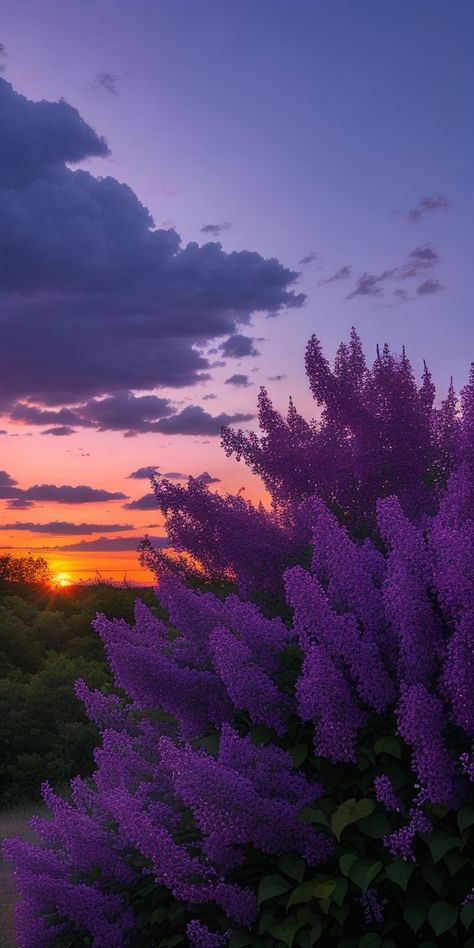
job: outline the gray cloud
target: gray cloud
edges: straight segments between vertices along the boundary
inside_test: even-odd
[[[208,413],[200,406],[191,405],[186,407],[180,412],[159,422],[156,430],[169,434],[194,435],[206,435],[219,436],[222,426],[240,422],[249,421],[255,418],[253,414],[236,413],[232,415],[223,412],[217,416],[213,416]]]
[[[42,435],[63,436],[69,436],[76,433],[75,429],[69,426],[60,426],[47,429],[41,432]]]
[[[440,263],[440,257],[432,244],[428,243],[417,247],[409,253],[402,265],[385,271],[378,275],[371,274],[366,272],[359,277],[353,291],[345,297],[349,300],[357,296],[379,296],[384,293],[381,284],[389,280],[404,280],[415,277],[436,266]],[[402,301],[402,296],[398,295],[398,301]],[[436,281],[425,281],[429,284]]]
[[[352,268],[348,265],[344,265],[337,270],[330,277],[320,280],[318,284],[320,286],[324,286],[334,282],[338,282],[346,279],[350,277]]]
[[[234,333],[250,322],[256,310],[272,314],[303,305],[305,297],[293,289],[299,275],[276,261],[248,251],[225,253],[218,242],[184,244],[174,229],[156,229],[151,215],[130,188],[110,176],[96,177],[83,170],[72,170],[68,164],[109,154],[105,141],[65,102],[33,102],[15,92],[9,83],[0,78],[0,126],[3,132],[0,159],[0,319],[3,343],[0,370],[0,401],[27,401],[52,407],[82,402],[106,394],[193,385],[207,376],[208,360],[195,347]]]
[[[53,548],[65,552],[86,552],[90,551],[101,552],[135,551],[143,538],[141,537],[110,537],[104,536],[91,541],[82,541],[77,543],[60,546]],[[153,546],[158,547],[165,547],[169,545],[168,537],[150,536],[149,539]]]
[[[0,471],[0,499],[8,499],[10,508],[22,509],[27,506],[31,506],[34,502],[41,501],[65,504],[74,504],[95,503],[127,499],[127,495],[120,492],[112,492],[102,489],[98,489],[85,485],[72,486],[68,485],[54,485],[48,484],[34,485],[25,489],[19,488],[16,481],[11,478],[5,471]]]
[[[412,222],[416,222],[423,218],[428,213],[439,210],[446,211],[448,210],[448,199],[442,195],[434,195],[421,198],[416,205],[405,212],[396,211],[395,213],[399,215],[408,217]]]
[[[287,378],[288,377],[284,374],[278,374],[267,378],[271,381],[279,381]]]
[[[10,530],[30,532],[32,533],[61,536],[87,535],[105,531],[111,532],[118,532],[135,529],[134,525],[126,524],[106,524],[80,523],[76,524],[66,521],[55,521],[44,523],[22,522],[11,522],[13,523],[0,524],[0,529],[5,531]]]
[[[313,251],[302,257],[299,261],[299,265],[305,266],[320,259],[319,255]]]
[[[210,393],[203,396],[203,400],[213,400],[217,399],[217,397],[215,394],[211,393]]]
[[[115,74],[108,72],[98,72],[90,86],[91,90],[96,91],[103,90],[112,95],[117,95],[117,85],[122,75]]]
[[[241,334],[234,334],[220,344],[219,348],[225,358],[234,358],[238,359],[249,356],[255,357],[261,354],[254,346],[254,339]]]
[[[170,472],[165,472],[164,477],[168,478],[170,480],[185,480],[187,479],[187,475],[181,472],[177,471],[168,471]]]
[[[201,228],[201,233],[208,234],[214,237],[218,237],[223,232],[231,230],[233,226],[231,222],[222,222],[220,223],[210,224],[212,223],[204,224]]]
[[[154,493],[149,493],[136,500],[127,503],[122,505],[124,509],[133,510],[146,510],[144,511],[152,510],[157,511],[157,502]]]
[[[225,380],[225,384],[229,384],[238,387],[249,387],[252,383],[249,382],[247,375],[243,374],[234,374]]]
[[[158,472],[158,468],[155,466],[146,466],[140,468],[128,475],[128,479],[144,480],[148,480]]]
[[[429,295],[434,294],[441,291],[445,288],[438,280],[434,279],[428,279],[422,283],[418,286],[416,291],[418,295]]]
[[[206,484],[210,484],[217,483],[221,481],[221,479],[210,475],[208,471],[205,471],[198,475],[196,479]]]

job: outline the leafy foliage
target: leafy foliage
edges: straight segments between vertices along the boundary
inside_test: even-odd
[[[434,391],[427,371],[418,391],[405,353],[397,360],[385,348],[368,372],[356,335],[341,349],[332,373],[314,339],[309,344],[307,364],[311,388],[324,413],[320,425],[303,423],[292,407],[285,424],[265,402],[265,438],[226,442],[257,468],[275,494],[271,515],[229,498],[214,499],[203,485],[176,490],[157,480],[156,493],[182,557],[176,561],[147,550],[158,571],[160,616],[137,600],[133,623],[99,614],[93,624],[103,643],[117,693],[105,694],[78,682],[77,692],[101,734],[92,780],[73,779],[69,803],[43,787],[53,818],[33,823],[43,845],[8,841],[4,855],[14,862],[23,898],[18,917],[20,946],[159,946],[299,948],[391,948],[406,944],[473,947],[474,736],[474,470],[472,454],[474,375],[463,393],[463,415],[458,417],[452,392],[440,410],[433,410]],[[238,594],[224,587],[235,578]],[[206,585],[206,579],[218,584],[215,595]]]

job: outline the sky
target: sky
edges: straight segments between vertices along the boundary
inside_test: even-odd
[[[385,340],[397,352],[404,344],[418,375],[425,357],[442,398],[452,376],[459,392],[474,356],[471,292],[473,245],[474,5],[467,0],[154,0],[2,0],[0,51],[0,552],[45,554],[54,569],[81,580],[97,576],[150,581],[137,562],[136,545],[144,534],[163,539],[163,521],[150,496],[150,467],[184,485],[188,475],[205,476],[212,490],[237,492],[242,486],[253,501],[264,497],[260,483],[219,447],[222,423],[254,428],[258,387],[265,384],[278,408],[284,410],[290,393],[306,418],[316,411],[305,382],[303,365],[306,340],[315,332],[330,358],[355,324],[370,360]]]

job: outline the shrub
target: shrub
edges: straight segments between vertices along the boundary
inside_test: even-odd
[[[371,529],[361,530],[359,495],[346,507],[318,495],[294,496],[292,526],[311,547],[311,555],[298,564],[293,545],[279,561],[282,576],[262,568],[247,587],[246,549],[237,550],[235,510],[248,524],[254,514],[225,499],[213,506],[192,485],[174,498],[164,489],[176,537],[189,538],[189,554],[204,559],[214,536],[222,555],[231,550],[240,592],[220,595],[190,587],[163,556],[157,559],[162,620],[137,600],[134,625],[100,615],[95,620],[116,685],[128,698],[92,691],[81,681],[76,691],[102,735],[93,780],[74,779],[69,803],[43,788],[54,818],[34,821],[43,847],[10,840],[4,851],[14,862],[23,899],[18,916],[20,946],[168,946],[280,948],[284,945],[371,948],[410,945],[474,946],[473,923],[474,729],[474,485],[468,441],[469,390],[465,391],[463,421],[456,421],[449,480],[430,454],[431,481],[418,466],[412,467],[413,490],[400,459],[403,501],[383,489],[371,515]],[[377,371],[387,368],[380,424],[383,465],[377,473],[379,489],[396,481],[402,442],[394,404],[409,375],[405,356],[395,370],[385,351]],[[352,383],[339,387],[331,402],[332,419],[345,429],[355,389]],[[315,390],[329,399],[333,378],[325,371]],[[251,557],[268,535],[255,530]],[[340,435],[348,450],[359,436],[354,423],[353,436]],[[425,425],[415,444],[426,458]],[[362,367],[357,378],[379,399]],[[423,405],[433,396],[425,373]],[[218,511],[207,533],[206,510]],[[218,563],[206,575],[219,582]]]

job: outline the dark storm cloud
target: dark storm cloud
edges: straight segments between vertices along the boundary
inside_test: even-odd
[[[111,538],[104,536],[91,541],[84,541],[73,544],[55,547],[54,549],[66,552],[83,552],[92,551],[99,552],[136,551],[142,538],[140,537],[115,537]],[[154,547],[165,547],[169,545],[169,541],[166,537],[152,536],[148,538]]]
[[[191,405],[169,418],[165,418],[157,424],[156,430],[169,434],[196,435],[210,435],[219,436],[222,426],[240,422],[252,420],[255,415],[240,413],[229,415],[224,412],[217,416],[213,416],[208,413],[200,406]]]
[[[305,266],[320,259],[319,255],[315,252],[311,252],[299,259],[299,265]]]
[[[144,480],[148,480],[157,473],[158,469],[156,466],[146,466],[140,468],[128,475],[128,479]]]
[[[274,314],[303,304],[305,297],[293,290],[298,274],[250,250],[226,254],[217,242],[183,245],[175,229],[155,229],[151,215],[128,186],[111,177],[95,177],[83,170],[72,170],[65,164],[108,153],[107,145],[67,102],[33,102],[17,94],[6,81],[0,78],[0,320],[3,344],[0,368],[0,400],[11,402],[24,400],[52,406],[66,405],[126,390],[147,390],[164,386],[176,388],[191,385],[206,377],[207,358],[194,347],[237,332],[258,311]]]
[[[67,426],[60,426],[47,429],[41,432],[42,435],[50,435],[60,437],[65,436],[69,436],[76,433],[76,431],[74,428]]]
[[[338,282],[345,279],[349,278],[351,274],[351,266],[345,265],[336,270],[334,274],[327,278],[320,280],[318,284],[320,286],[324,286],[334,282]]]
[[[254,346],[254,339],[241,334],[234,334],[220,344],[219,349],[226,358],[234,358],[238,359],[249,356],[254,357],[260,355],[259,351]]]
[[[418,286],[416,291],[418,295],[430,295],[441,291],[445,288],[438,280],[434,279],[428,279]]]
[[[201,233],[208,234],[214,237],[218,237],[221,233],[232,229],[232,222],[220,222],[222,223],[210,224],[212,223],[204,224],[201,228]]]
[[[225,380],[225,384],[229,384],[238,387],[247,387],[252,384],[248,381],[248,376],[244,374],[234,374]]]
[[[105,524],[83,523],[76,524],[65,521],[55,521],[47,523],[17,522],[4,524],[0,524],[0,530],[10,530],[21,531],[54,536],[64,536],[87,535],[95,533],[107,531],[112,533],[135,529],[134,525],[124,524]]]
[[[448,211],[448,199],[442,195],[433,195],[421,198],[416,205],[405,212],[396,211],[395,214],[408,217],[413,222],[417,222],[428,213],[439,210]]]

